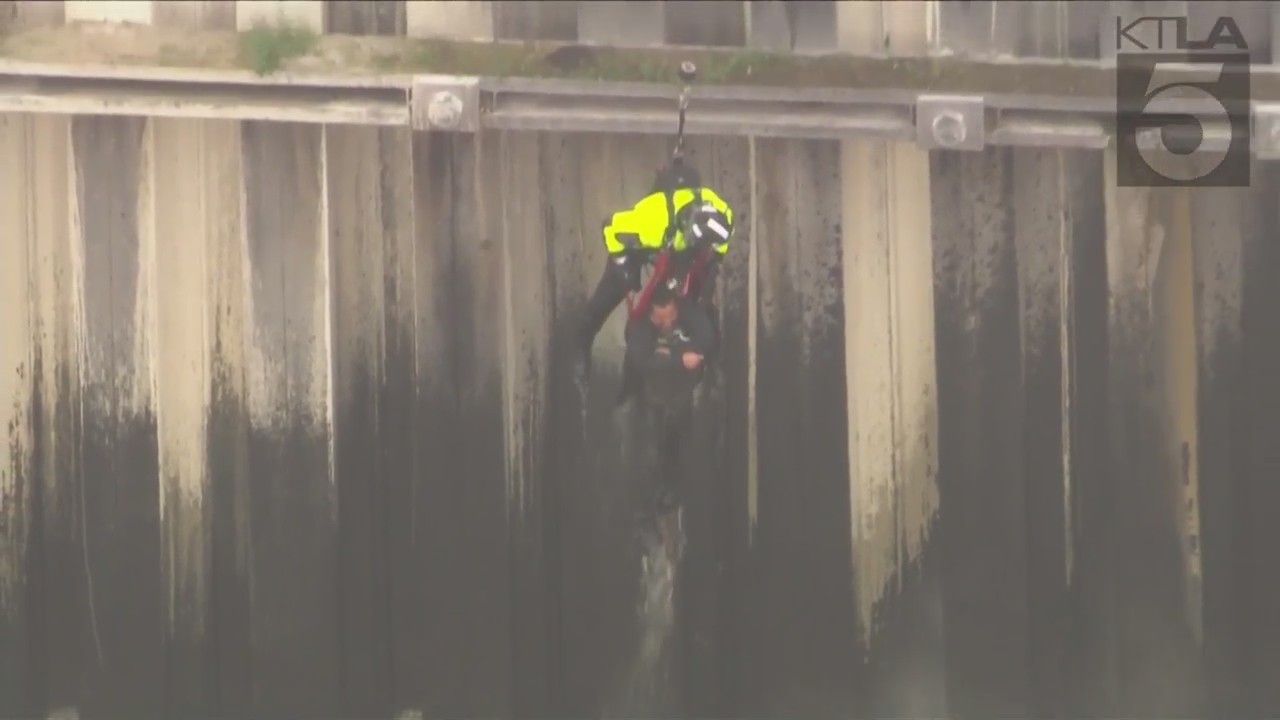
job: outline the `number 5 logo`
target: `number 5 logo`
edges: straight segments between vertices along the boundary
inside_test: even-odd
[[[1118,186],[1126,187],[1248,187],[1251,169],[1249,53],[1195,53],[1125,53],[1116,55],[1116,99],[1115,136]]]
[[[1159,62],[1154,64],[1144,95],[1143,117],[1137,121],[1138,126],[1148,128],[1146,133],[1154,136],[1156,142],[1151,143],[1135,138],[1140,156],[1150,169],[1171,181],[1189,183],[1205,177],[1217,169],[1229,156],[1233,131],[1231,115],[1220,98],[1205,88],[1219,85],[1225,65],[1219,63],[1194,65],[1189,68],[1183,63],[1175,76],[1173,63]],[[1179,137],[1199,135],[1194,147],[1188,147],[1188,142],[1179,142],[1172,149],[1164,130],[1178,131]],[[1175,112],[1159,110],[1172,101],[1183,105]],[[1198,132],[1189,133],[1191,123],[1198,125]]]

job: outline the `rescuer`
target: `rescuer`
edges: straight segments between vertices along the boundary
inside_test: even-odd
[[[628,300],[629,320],[635,321],[649,312],[650,297],[658,286],[667,286],[677,297],[692,299],[715,323],[711,304],[718,267],[726,255],[733,232],[733,212],[727,202],[711,188],[704,186],[697,171],[684,163],[683,150],[684,128],[690,86],[698,71],[692,62],[683,62],[678,73],[684,87],[680,94],[675,148],[668,165],[659,170],[650,193],[630,207],[613,213],[601,226],[607,257],[604,272],[587,304],[575,335],[576,347],[575,378],[584,392],[590,373],[591,350],[595,339],[608,317],[624,299]],[[654,271],[642,288],[641,272],[647,266]],[[624,380],[624,392],[618,400],[625,400],[627,384]]]
[[[727,254],[733,231],[733,211],[715,190],[702,185],[698,173],[677,160],[659,173],[651,192],[631,207],[614,213],[603,229],[603,239],[608,255],[603,274],[586,306],[577,337],[580,356],[576,371],[583,382],[589,374],[591,349],[595,338],[610,314],[631,293],[641,293],[641,271],[647,264],[657,270],[655,260],[664,250],[668,251],[664,266],[666,277],[652,277],[656,286],[667,286],[679,297],[691,299],[709,313],[719,264]],[[633,317],[647,311],[642,293],[633,309]]]

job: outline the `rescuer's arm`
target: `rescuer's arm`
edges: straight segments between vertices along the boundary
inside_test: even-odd
[[[717,340],[713,325],[705,307],[697,303],[687,302],[685,307],[681,308],[682,327],[689,339],[682,350],[694,352],[706,358],[711,356],[717,351]]]
[[[667,347],[659,347],[657,329],[649,322],[642,319],[629,322],[626,328],[626,343],[628,359],[635,369],[644,374],[660,371],[673,367],[678,361]]]

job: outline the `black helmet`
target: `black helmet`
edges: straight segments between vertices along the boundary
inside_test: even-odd
[[[695,206],[691,204],[680,227],[686,242],[690,247],[700,247],[709,245],[713,247],[723,246],[730,238],[733,229],[727,215],[708,202]]]
[[[696,169],[677,160],[658,170],[656,174],[652,192],[674,192],[680,189],[692,189],[702,186],[700,175]]]

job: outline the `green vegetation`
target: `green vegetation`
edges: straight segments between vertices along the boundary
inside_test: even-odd
[[[319,36],[308,28],[283,24],[273,27],[260,24],[246,32],[240,34],[240,42],[239,49],[241,62],[260,75],[266,75],[278,70],[289,60],[307,55],[313,51],[319,42]]]

